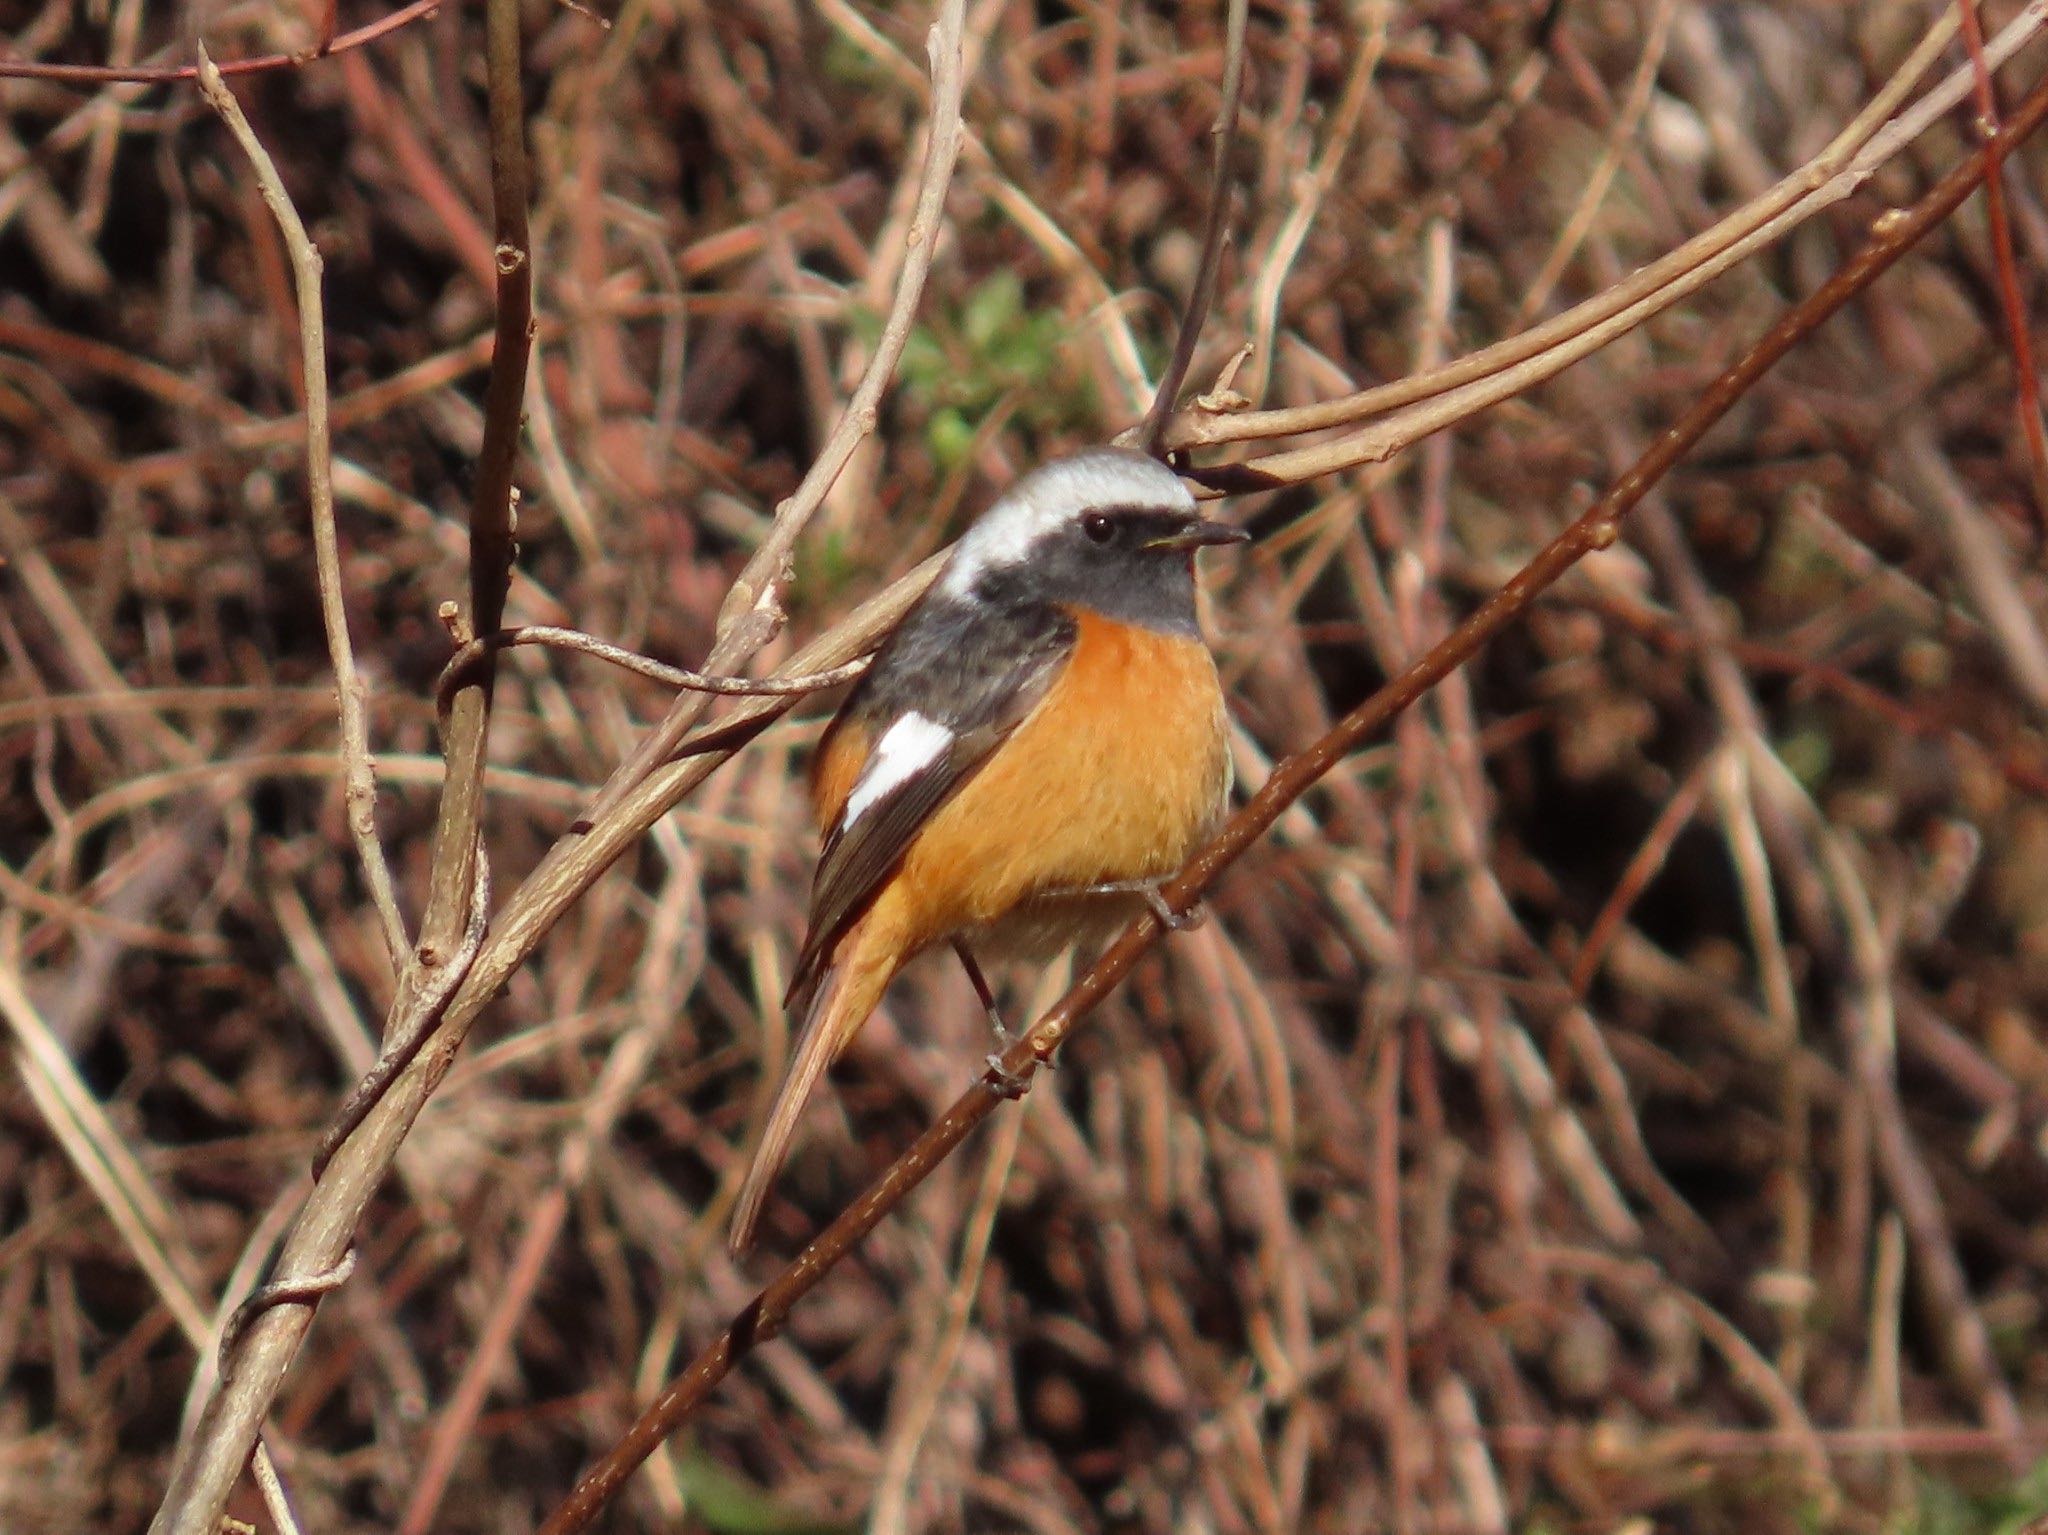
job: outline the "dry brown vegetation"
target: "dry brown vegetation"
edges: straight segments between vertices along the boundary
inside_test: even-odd
[[[2012,355],[2043,303],[2048,145],[2009,161],[2000,228],[1977,197],[1797,348],[1523,621],[1321,781],[1212,890],[1207,924],[1157,946],[1036,1081],[857,1246],[624,1491],[612,1529],[1144,1531],[2009,1529],[2048,1502],[2048,616],[2043,487]],[[250,163],[192,85],[0,80],[0,1018],[0,1529],[141,1529],[209,1392],[220,1322],[266,1276],[337,1106],[375,1061],[408,935],[424,925],[464,965],[467,882],[434,847],[445,749],[481,688],[437,729],[435,687],[513,413],[487,397],[498,289],[483,8],[455,3],[344,52],[233,82],[323,260],[340,583],[378,776],[372,836],[352,836],[308,485],[293,270]],[[967,6],[961,147],[939,243],[908,242],[932,109],[923,6],[534,3],[522,8],[535,328],[506,623],[570,625],[678,664],[724,669],[721,605],[854,392],[917,250],[933,268],[880,417],[796,543],[788,637],[746,628],[765,670],[936,550],[1020,467],[1138,420],[1198,263],[1225,27],[1220,6]],[[285,1305],[251,1323],[284,1373],[263,1436],[303,1530],[527,1530],[775,1268],[727,1259],[723,1221],[786,1040],[775,1006],[800,926],[812,844],[795,781],[824,706],[811,701],[699,786],[544,930],[408,1132],[378,1106],[397,1174],[337,1157],[366,1202],[349,1272],[294,1355]],[[1287,3],[1253,9],[1234,236],[1195,371],[1269,407],[1306,405],[1423,371],[1566,311],[1778,186],[1871,102],[1947,4],[1566,0],[1547,36],[1528,3]],[[1228,502],[1262,537],[1212,570],[1210,618],[1250,788],[1408,664],[1526,562],[1763,332],[1978,145],[1968,108],[1947,112],[1840,198],[1640,329],[1388,462],[1325,472],[1331,433],[1218,447],[1237,417],[1178,419],[1202,466],[1258,455],[1299,483]],[[671,694],[588,658],[522,648],[499,661],[480,826],[499,921],[644,734]],[[767,1222],[767,1247],[794,1252],[961,1092],[988,1046],[964,978],[934,961],[901,980],[824,1096]],[[180,18],[117,1],[19,14],[0,58],[165,66],[309,50],[321,12],[228,6]],[[2003,112],[2045,73],[2038,42],[1999,70]],[[380,912],[365,839],[388,860],[398,910]],[[1012,1009],[1049,1005],[1056,978],[1019,975]],[[271,1526],[251,1477],[229,1512]]]

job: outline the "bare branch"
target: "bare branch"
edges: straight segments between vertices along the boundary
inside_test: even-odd
[[[264,201],[278,225],[292,266],[299,318],[308,486],[322,616],[337,686],[347,819],[382,928],[393,974],[403,965],[409,945],[390,870],[375,824],[377,789],[368,741],[367,688],[356,667],[348,626],[334,507],[321,260],[273,164],[202,45],[197,66],[201,91],[251,162]]]
[[[1821,154],[1734,214],[1623,281],[1550,321],[1428,373],[1312,405],[1275,410],[1216,413],[1191,408],[1170,419],[1162,444],[1171,451],[1229,442],[1281,438],[1340,427],[1402,410],[1375,431],[1256,459],[1231,477],[1246,488],[1298,482],[1335,469],[1382,460],[1432,432],[1540,382],[1653,317],[1852,192],[1966,96],[1973,82],[1968,65],[1952,73],[1902,114],[1901,105],[1957,32],[1957,18],[1946,10],[1864,110]],[[1985,49],[1988,65],[1998,67],[2048,24],[2048,0],[2033,0]],[[1428,411],[1402,409],[1438,400]]]
[[[498,278],[496,334],[470,524],[470,623],[482,632],[500,628],[512,561],[511,486],[531,337],[532,289],[526,206],[528,187],[518,0],[489,0],[486,29]],[[473,905],[482,886],[480,835],[490,699],[488,658],[478,681],[457,691],[444,744],[448,764],[435,831],[429,893],[417,943],[392,1003],[385,1031],[383,1062],[414,1057],[452,992],[448,962],[483,918]],[[223,1359],[214,1389],[191,1436],[181,1445],[152,1535],[212,1535],[291,1359],[311,1324],[313,1302],[273,1306],[252,1321]],[[289,1284],[331,1271],[351,1243],[356,1217],[388,1171],[425,1090],[402,1116],[378,1115],[388,1097],[366,1108],[361,1088],[343,1109],[376,1130],[342,1146],[318,1187],[333,1203],[310,1200],[281,1247],[274,1279]]]
[[[780,629],[785,617],[781,605],[795,542],[860,442],[875,429],[881,398],[909,339],[938,242],[946,195],[961,145],[962,56],[964,0],[945,0],[927,43],[933,75],[933,109],[927,140],[923,181],[906,240],[907,249],[890,314],[864,374],[817,457],[796,490],[777,507],[772,527],[729,590],[718,617],[718,638],[704,669],[708,675],[731,674]],[[661,725],[649,733],[600,794],[592,815],[599,818],[658,763],[667,759],[703,714],[709,698],[698,695],[681,697]]]
[[[1229,172],[1236,145],[1245,74],[1246,35],[1250,0],[1230,0],[1226,22],[1226,46],[1220,109],[1212,129],[1211,187],[1201,258],[1169,364],[1160,379],[1153,404],[1139,427],[1136,446],[1159,457],[1161,440],[1189,368],[1213,302],[1231,204]]]
[[[769,696],[802,695],[854,681],[867,667],[863,658],[824,671],[804,675],[758,679],[713,675],[674,667],[579,631],[545,625],[526,625],[478,637],[460,648],[443,669],[434,689],[437,711],[446,717],[450,695],[482,656],[509,648],[532,645],[547,646],[587,654],[679,690],[723,696]]]
[[[24,78],[65,85],[160,84],[205,78],[205,71],[212,67],[221,76],[238,76],[299,67],[316,60],[344,53],[373,42],[441,9],[444,0],[413,0],[399,9],[349,33],[327,39],[312,50],[225,61],[215,66],[203,58],[199,64],[163,67],[60,64],[34,60],[0,59],[0,78]]]
[[[348,1127],[283,1245],[277,1266],[280,1279],[327,1271],[338,1260],[412,1124],[483,1006],[576,897],[741,742],[789,707],[795,695],[757,700],[685,746],[712,695],[689,692],[613,776],[589,813],[544,859],[500,916],[473,963],[451,966],[472,923],[488,683],[459,687],[450,714],[447,778],[435,840],[433,886],[418,948],[387,1027],[385,1060],[347,1105],[339,1124]],[[766,642],[781,624],[780,599],[793,542],[857,442],[874,428],[879,402],[908,336],[930,266],[959,140],[963,3],[946,0],[932,38],[934,97],[924,183],[888,328],[838,427],[729,595],[706,675],[729,675]],[[472,614],[477,631],[499,629],[511,549],[510,484],[531,318],[531,277],[526,245],[526,182],[516,0],[492,0],[488,11],[493,159],[499,254],[498,346],[486,405],[486,435],[472,515]],[[311,1322],[310,1307],[282,1304],[252,1321],[223,1365],[214,1393],[182,1453],[152,1535],[210,1535],[267,1407]],[[791,675],[802,676],[850,661],[879,642],[936,572],[933,560],[793,658]]]

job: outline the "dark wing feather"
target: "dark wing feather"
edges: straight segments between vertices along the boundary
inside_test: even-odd
[[[795,968],[789,998],[798,1000],[815,983],[834,942],[862,913],[905,856],[929,818],[963,787],[1045,696],[1076,639],[1074,622],[1058,610],[976,612],[954,604],[934,605],[935,610],[914,612],[846,706],[845,717],[859,717],[871,742],[878,742],[894,721],[913,709],[954,734],[944,752],[867,807],[849,827],[842,805],[839,822],[828,832],[813,887],[809,932]]]

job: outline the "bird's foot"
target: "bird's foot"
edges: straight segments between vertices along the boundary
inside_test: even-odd
[[[1164,879],[1149,879],[1100,883],[1082,888],[1077,894],[1090,895],[1135,894],[1142,898],[1150,911],[1169,932],[1182,932],[1199,928],[1206,920],[1206,909],[1198,903],[1185,912],[1177,912],[1168,905],[1161,891]]]
[[[1157,885],[1149,885],[1144,888],[1142,895],[1153,914],[1169,932],[1184,932],[1200,928],[1207,920],[1206,908],[1198,902],[1184,912],[1176,912],[1169,906]]]
[[[980,1079],[1001,1097],[1014,1101],[1023,1097],[1028,1088],[1028,1080],[1023,1076],[1012,1072],[1005,1066],[1000,1053],[992,1052],[986,1057],[987,1074]]]

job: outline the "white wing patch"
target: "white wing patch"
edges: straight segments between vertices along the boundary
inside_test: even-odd
[[[953,731],[913,710],[897,719],[882,736],[847,797],[837,830],[842,834],[884,797],[939,759],[955,739]]]

